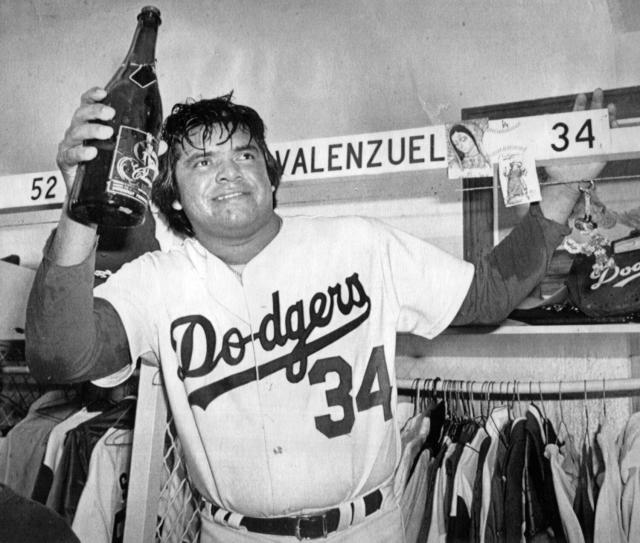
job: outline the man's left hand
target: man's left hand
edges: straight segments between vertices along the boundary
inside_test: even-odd
[[[540,205],[542,212],[547,218],[563,224],[566,223],[576,203],[580,196],[579,183],[562,183],[568,181],[588,181],[597,177],[607,163],[603,161],[574,164],[553,165],[545,168],[548,178],[549,185],[542,184],[541,190],[542,198]],[[593,91],[589,109],[603,109],[603,91],[599,88]],[[573,111],[582,111],[587,109],[588,97],[584,94],[578,94],[574,102]],[[609,104],[607,108],[609,112],[610,127],[614,128],[618,126],[616,115],[616,109],[614,104]]]

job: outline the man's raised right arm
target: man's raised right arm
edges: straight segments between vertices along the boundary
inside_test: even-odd
[[[65,204],[57,229],[47,243],[28,301],[26,324],[26,359],[34,378],[44,382],[76,382],[99,378],[113,373],[130,362],[127,337],[121,321],[113,306],[104,300],[93,297],[93,279],[97,226],[78,223],[68,216]],[[74,113],[71,123],[58,147],[57,163],[70,193],[78,163],[94,159],[97,148],[83,144],[88,139],[108,139],[113,129],[95,121],[108,120],[114,116],[114,109],[99,102],[106,96],[105,90],[95,87],[83,94],[80,106]]]

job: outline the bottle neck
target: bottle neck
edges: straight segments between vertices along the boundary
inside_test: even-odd
[[[122,64],[155,64],[155,50],[159,21],[154,15],[143,15],[139,17],[138,24],[134,34],[130,48]]]

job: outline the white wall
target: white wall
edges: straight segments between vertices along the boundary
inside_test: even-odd
[[[234,89],[238,100],[255,106],[265,117],[273,141],[378,131],[456,120],[462,107],[533,98],[603,87],[620,86],[637,83],[638,36],[614,32],[606,0],[270,0],[157,0],[163,16],[157,52],[160,83],[166,109],[188,96],[212,96]],[[4,129],[0,134],[0,175],[54,169],[55,150],[81,92],[92,85],[106,83],[127,50],[137,14],[144,2],[84,0],[1,0],[0,5],[0,42],[3,73],[0,90],[4,105],[0,114]]]

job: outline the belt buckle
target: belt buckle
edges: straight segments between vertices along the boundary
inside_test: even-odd
[[[306,516],[300,516],[296,517],[295,532],[295,537],[300,541],[304,540],[301,534],[301,530],[300,523],[304,520],[308,520],[312,518],[317,515],[310,515]],[[325,540],[328,536],[328,533],[326,517],[326,513],[322,513],[321,515],[322,525],[322,529],[323,537]]]

